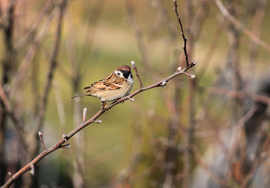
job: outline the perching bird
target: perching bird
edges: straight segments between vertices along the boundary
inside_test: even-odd
[[[134,83],[133,76],[131,72],[131,68],[127,65],[123,65],[118,68],[104,79],[98,81],[89,86],[84,88],[84,89],[88,89],[86,93],[76,95],[71,98],[72,99],[76,97],[89,96],[93,96],[99,98],[102,104],[102,108],[106,107],[106,102],[109,101],[113,101],[121,98],[127,95],[128,95],[132,88]]]

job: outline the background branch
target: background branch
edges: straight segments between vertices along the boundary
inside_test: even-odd
[[[269,52],[270,52],[270,45],[266,43],[266,42],[262,40],[248,29],[243,25],[235,18],[231,15],[221,1],[222,0],[215,0],[217,6],[220,10],[223,15],[224,16],[237,28],[239,29],[249,37],[250,37],[251,40],[259,45]]]

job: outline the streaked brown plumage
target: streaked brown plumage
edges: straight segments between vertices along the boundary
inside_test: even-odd
[[[96,82],[89,86],[84,88],[84,89],[88,89],[86,93],[76,95],[71,98],[72,99],[76,97],[89,96],[93,96],[99,98],[102,103],[104,108],[104,103],[107,101],[113,101],[128,95],[132,88],[134,83],[133,78],[130,67],[126,65],[123,65],[118,68],[104,79],[101,80]]]

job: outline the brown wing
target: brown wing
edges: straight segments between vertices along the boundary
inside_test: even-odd
[[[104,81],[104,85],[106,86],[107,90],[115,90],[120,89],[123,84],[125,80],[124,78],[118,76],[113,73],[107,77]]]
[[[119,77],[113,73],[112,73],[104,79],[94,83],[90,86],[83,88],[89,90],[86,92],[90,92],[94,90],[96,91],[99,90],[107,91],[110,90],[117,90],[121,88],[121,86],[125,80],[124,78]]]

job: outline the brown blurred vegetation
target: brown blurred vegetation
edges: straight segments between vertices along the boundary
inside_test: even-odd
[[[270,60],[270,45],[269,31],[270,3],[265,0],[219,1],[201,0],[178,1],[178,10],[183,23],[188,44],[187,48],[190,61],[196,61],[199,65],[188,71],[196,75],[196,79],[191,80],[183,75],[171,81],[163,88],[159,88],[144,92],[134,98],[135,102],[127,102],[110,110],[101,117],[102,124],[92,124],[70,140],[71,150],[62,149],[47,156],[36,165],[34,177],[28,171],[12,186],[17,187],[161,187],[165,188],[184,187],[270,187],[269,142],[269,114],[268,109],[270,90],[269,64]],[[38,155],[42,149],[37,131],[43,132],[44,141],[47,148],[59,140],[64,133],[68,133],[82,122],[82,111],[86,106],[88,119],[100,109],[100,102],[96,98],[86,97],[76,100],[70,100],[71,96],[82,91],[82,88],[106,76],[119,66],[125,64],[129,65],[131,60],[135,61],[145,87],[172,74],[179,66],[185,67],[182,36],[174,10],[173,1],[157,0],[146,1],[140,0],[111,1],[55,0],[0,0],[0,58],[1,62],[0,77],[1,88],[0,121],[0,185],[4,184],[9,177],[8,172],[13,174]],[[135,79],[134,90],[139,87],[139,82]],[[227,15],[222,4],[228,11]]]

